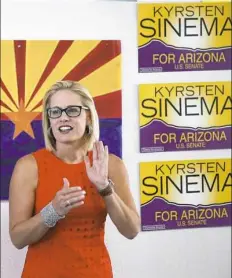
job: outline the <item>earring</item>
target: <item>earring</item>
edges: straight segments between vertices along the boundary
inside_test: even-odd
[[[48,128],[48,132],[51,137],[53,137],[52,129],[51,126]]]
[[[91,125],[87,125],[86,128],[86,134],[90,135],[91,134],[92,134],[93,129]]]

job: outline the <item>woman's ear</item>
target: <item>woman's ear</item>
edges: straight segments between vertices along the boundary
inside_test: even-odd
[[[91,124],[92,120],[91,119],[91,115],[90,111],[86,111],[86,121],[88,125]]]

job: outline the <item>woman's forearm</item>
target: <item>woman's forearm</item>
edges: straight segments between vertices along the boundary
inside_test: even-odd
[[[140,230],[140,221],[139,217],[136,212],[135,212],[127,206],[125,204],[115,192],[114,193],[108,196],[104,197],[104,200],[106,205],[107,211],[111,219],[121,234],[128,238],[128,239],[132,239],[137,235]]]
[[[21,249],[38,241],[46,234],[49,229],[44,223],[41,215],[40,213],[27,220],[17,224],[10,230],[10,234],[12,242],[17,249]]]

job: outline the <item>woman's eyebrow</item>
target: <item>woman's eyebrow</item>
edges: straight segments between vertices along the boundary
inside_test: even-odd
[[[74,105],[70,105],[62,107],[55,105],[57,106],[52,106],[49,108],[54,108],[65,109],[65,108],[73,106]]]
[[[57,106],[51,106],[48,108],[56,108],[63,109],[61,107]]]
[[[78,105],[68,105],[64,107],[56,106],[51,106],[48,108],[53,108],[64,109],[72,107],[78,107],[83,105],[80,104]]]

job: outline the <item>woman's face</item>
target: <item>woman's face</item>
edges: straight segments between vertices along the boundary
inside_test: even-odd
[[[59,118],[49,118],[52,131],[57,143],[72,143],[77,141],[81,139],[85,132],[88,117],[87,114],[87,110],[81,108],[81,112],[79,116],[75,116],[78,108],[71,106],[83,106],[81,101],[81,97],[68,89],[63,89],[65,90],[60,90],[55,93],[50,99],[50,104],[49,108],[51,108],[50,111],[52,117],[57,117],[60,113],[59,108],[62,109],[69,107],[68,111],[66,110],[72,116],[68,116],[64,110]],[[73,116],[75,117],[70,117]]]

